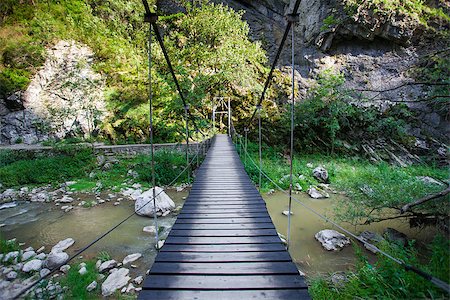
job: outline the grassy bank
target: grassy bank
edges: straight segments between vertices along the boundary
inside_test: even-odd
[[[15,188],[26,186],[35,186],[49,184],[56,186],[67,181],[76,181],[77,183],[72,186],[75,190],[112,189],[120,188],[126,182],[140,183],[145,187],[151,186],[151,160],[149,155],[138,155],[131,157],[119,157],[112,163],[107,162],[99,166],[98,161],[99,157],[89,148],[82,148],[74,146],[66,146],[61,148],[57,148],[49,154],[9,151],[0,151],[0,189]],[[156,184],[162,186],[171,183],[186,166],[186,161],[184,152],[160,150],[155,152],[155,170]],[[187,182],[187,176],[184,174],[176,180],[176,184]]]

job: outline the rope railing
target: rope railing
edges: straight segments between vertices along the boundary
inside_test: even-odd
[[[52,269],[50,272],[36,280],[36,281],[22,290],[16,295],[15,294],[14,299],[17,299],[26,293],[38,284],[43,280],[47,278],[56,272],[64,265],[65,265],[84,252],[101,240],[138,213],[138,212],[151,203],[155,201],[153,197],[152,199],[148,200],[144,205],[137,209],[131,214],[125,218],[105,232],[93,240],[88,244],[79,250],[65,261]],[[157,197],[168,189],[166,188],[169,187],[176,183],[179,178],[188,170],[188,165],[168,184],[158,193],[154,196]],[[190,161],[189,167],[194,163],[201,150],[200,147]],[[200,142],[204,144],[209,144],[210,138],[205,139]],[[159,228],[155,228],[157,233],[158,229]],[[156,248],[158,245],[156,242]]]
[[[260,171],[263,175],[268,180],[279,190],[284,194],[288,196],[297,203],[326,222],[331,224],[340,230],[344,232],[350,236],[364,245],[368,249],[375,253],[379,253],[384,256],[402,266],[405,270],[414,272],[423,278],[431,282],[436,286],[440,288],[450,294],[450,288],[449,284],[414,266],[407,264],[403,260],[396,258],[372,244],[346,229],[333,220],[323,215],[314,209],[310,207],[296,197],[291,195],[282,188],[262,170],[260,169]],[[253,165],[259,170],[259,166],[257,164],[248,152],[247,149],[244,149],[245,154]]]

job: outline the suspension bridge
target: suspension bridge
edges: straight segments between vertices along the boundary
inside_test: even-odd
[[[226,135],[216,135],[203,163],[197,172],[196,178],[185,204],[143,284],[139,299],[286,299],[309,299],[307,285],[280,239],[269,215],[264,201],[246,173],[230,137]]]

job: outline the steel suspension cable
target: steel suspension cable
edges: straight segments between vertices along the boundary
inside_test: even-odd
[[[440,288],[450,294],[450,285],[447,283],[421,270],[416,267],[407,264],[402,260],[396,258],[372,244],[354,234],[337,223],[331,219],[323,215],[307,205],[300,200],[293,196],[292,197],[293,200],[323,220],[333,225],[364,245],[368,249],[376,253],[379,253],[395,262],[403,267],[405,270],[414,272],[423,278],[431,282],[436,286]],[[264,172],[260,170],[263,175],[278,189],[283,193],[288,196],[290,195],[283,189],[273,180]],[[256,168],[259,168],[257,164],[246,150],[244,155],[247,155],[249,159]]]
[[[262,94],[261,94],[260,98],[252,115],[247,123],[246,127],[250,127],[251,124],[256,114],[258,109],[257,107],[261,105],[265,98],[266,93],[271,81],[272,77],[273,77],[273,73],[276,67],[280,56],[287,38],[290,30],[291,30],[292,24],[291,22],[288,22],[284,33],[279,47],[278,49],[271,68],[265,83]],[[298,9],[300,5],[301,0],[296,0],[292,11],[292,15],[296,15],[298,11]]]

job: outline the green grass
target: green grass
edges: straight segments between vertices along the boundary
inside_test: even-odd
[[[309,280],[309,292],[313,299],[425,299],[440,299],[446,298],[447,294],[442,290],[438,288],[430,282],[412,272],[405,270],[396,263],[382,255],[378,255],[378,261],[374,264],[370,264],[362,254],[362,250],[356,247],[356,251],[359,261],[354,271],[347,273],[348,281],[340,285],[334,285],[327,277],[316,277]],[[404,248],[395,244],[389,244],[385,242],[378,245],[381,249],[394,256],[401,259],[406,263],[415,266],[424,271],[431,274],[448,283],[450,278],[449,261],[449,240],[438,235],[428,249],[431,254],[421,262],[418,253],[411,244],[409,247]]]
[[[69,288],[65,293],[65,299],[77,299],[81,300],[86,299],[98,299],[100,296],[100,284],[97,277],[99,275],[98,271],[95,266],[96,262],[92,261],[85,261],[86,265],[87,273],[83,275],[79,274],[79,264],[73,264],[69,270],[66,277],[63,277],[61,281],[62,286],[66,286]],[[91,292],[87,292],[86,289],[87,286],[94,281],[94,280],[98,282],[97,288]]]
[[[111,255],[106,251],[100,251],[97,256],[97,260],[101,260],[103,262],[107,262],[105,261],[111,260]]]
[[[430,165],[415,165],[404,168],[383,163],[373,164],[361,158],[323,155],[296,155],[294,161],[294,184],[299,183],[305,192],[312,185],[320,183],[312,175],[313,168],[323,165],[328,171],[332,188],[343,191],[348,195],[348,199],[336,203],[336,213],[341,220],[352,223],[370,222],[384,216],[387,208],[394,207],[398,208],[412,201],[443,189],[442,186],[426,184],[417,178],[417,176],[429,176],[435,179],[443,181],[448,180],[448,169]],[[287,161],[277,149],[265,146],[263,150],[263,168],[265,173],[285,190],[289,188],[289,178],[281,179],[289,174],[289,165]],[[424,213],[445,214],[450,210],[448,203],[444,200],[420,206],[419,211]],[[258,183],[259,171],[248,159],[246,166],[246,170],[254,182]],[[255,162],[258,163],[257,144],[249,143],[249,151]],[[262,191],[266,192],[270,189],[276,189],[274,185],[263,177],[262,184]],[[308,162],[312,164],[312,168],[307,167]],[[374,191],[367,193],[362,190],[370,190]],[[300,174],[304,178],[300,180]]]
[[[17,242],[15,241],[10,241],[3,239],[0,235],[0,254],[4,254],[15,251],[18,251],[20,248]]]
[[[74,184],[69,186],[69,188],[73,191],[79,192],[92,191],[96,186],[96,182],[86,179],[80,179]]]

